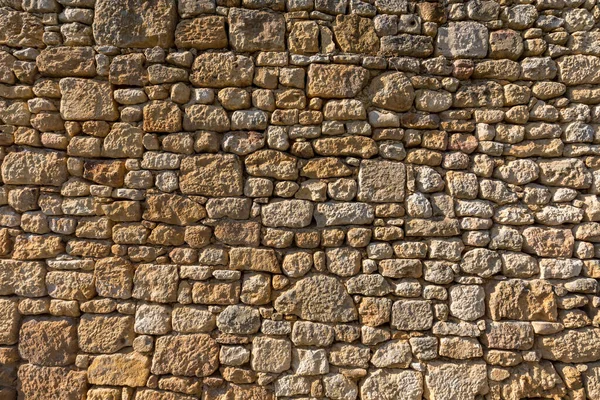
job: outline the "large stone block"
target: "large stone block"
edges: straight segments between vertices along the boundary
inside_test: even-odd
[[[600,58],[595,56],[587,55],[568,55],[560,58],[557,63],[559,80],[563,83],[567,85],[596,84],[600,83]]]
[[[94,38],[97,44],[104,45],[109,45],[126,48],[130,47],[137,48],[150,48],[156,46],[167,48],[173,46],[174,34],[177,17],[177,8],[175,0],[130,0],[126,1],[116,0],[97,0],[95,7],[95,13],[93,26]]]
[[[173,194],[158,194],[148,196],[146,200],[146,210],[144,211],[143,218],[152,221],[176,225],[185,225],[193,223],[206,216],[206,211],[199,203],[186,197]]]
[[[451,362],[445,361],[433,361],[427,364],[427,371],[425,375],[425,396],[430,400],[473,400],[479,395],[486,394],[489,389],[487,375],[487,368],[485,362],[481,361],[467,361],[463,362],[455,361]]]
[[[133,329],[134,323],[134,318],[130,316],[114,314],[102,315],[86,314],[81,317],[78,328],[79,346],[83,352],[92,353],[113,353],[125,347],[132,345],[135,334]]]
[[[363,18],[356,14],[348,15],[337,15],[333,30],[337,41],[343,51],[349,53],[374,54],[379,50],[379,39],[376,33],[372,20],[369,18]]]
[[[13,10],[7,7],[2,7],[0,10],[0,25],[3,29],[0,29],[0,44],[15,47],[30,47],[39,48],[44,47],[43,37],[44,31],[44,26],[40,17],[36,15],[26,12],[21,12]]]
[[[287,314],[294,314],[305,320],[320,322],[348,322],[358,319],[358,314],[351,298],[344,287],[338,279],[329,276],[321,275],[315,275],[310,277],[301,279],[290,289],[282,293],[275,301],[274,306],[277,311]]]
[[[527,321],[535,320],[542,321],[556,321],[557,315],[557,303],[551,284],[543,280],[535,280],[529,281],[517,279],[511,279],[506,281],[491,283],[486,290],[489,294],[488,306],[490,315],[493,320],[509,319]]]
[[[5,157],[2,163],[2,178],[5,184],[24,185],[60,186],[67,180],[68,174],[66,162],[66,158],[62,153],[54,152],[32,151],[22,151],[20,152],[11,152]]]
[[[0,301],[0,345],[13,345],[18,341],[19,325],[21,317],[18,311],[18,304],[16,300],[12,299],[2,298]]]
[[[313,215],[313,205],[311,202],[303,200],[281,200],[283,201],[274,202],[263,206],[261,210],[262,221],[265,226],[274,227],[279,227],[300,228],[308,226],[311,223]]]
[[[370,84],[368,90],[372,101],[375,106],[394,111],[408,111],[412,106],[415,96],[414,89],[410,81],[403,72],[389,72],[380,75],[373,79]]]
[[[119,115],[116,105],[113,98],[112,87],[108,82],[98,81],[89,79],[71,78],[64,78],[59,81],[61,96],[60,109],[61,115],[64,120],[82,121],[93,120],[113,121],[117,119]]]
[[[53,47],[42,50],[36,60],[36,64],[41,74],[46,76],[55,77],[94,77],[96,74],[96,68],[95,64],[94,51],[92,47],[71,47],[63,46],[61,47]]]
[[[358,191],[357,198],[359,201],[374,202],[399,202],[404,200],[405,192],[405,182],[406,170],[404,164],[400,162],[372,160],[363,160],[361,163],[358,178]]]
[[[361,67],[346,65],[331,64],[333,65],[311,64],[308,70],[307,93],[309,97],[338,98],[350,98],[355,96],[366,86],[369,76],[368,70]]]
[[[436,52],[448,58],[482,58],[486,57],[488,49],[488,29],[483,25],[477,22],[467,21],[450,23],[448,27],[443,27],[438,30],[436,45]]]
[[[40,297],[46,295],[46,288],[45,284],[46,268],[44,262],[32,261],[0,260],[0,295],[10,295],[15,294],[28,297]]]
[[[150,359],[146,356],[136,352],[124,354],[120,353],[108,355],[100,355],[95,357],[89,366],[87,375],[89,383],[96,385],[106,385],[117,386],[140,387],[145,386],[150,372]]]
[[[223,197],[241,195],[243,191],[243,180],[241,164],[237,156],[229,154],[204,154],[202,155],[187,157],[182,160],[180,170],[180,188],[183,194],[190,194]]]
[[[74,363],[78,348],[77,329],[75,321],[69,318],[33,318],[31,317],[24,320],[20,330],[19,339],[19,353],[21,357],[31,363],[46,366],[66,366]]]
[[[86,397],[87,387],[86,371],[60,367],[46,367],[29,364],[22,364],[18,370],[18,377],[20,384],[20,388],[25,400],[81,399]]]
[[[539,336],[536,341],[536,350],[540,351],[542,358],[569,363],[580,363],[591,362],[600,360],[600,346],[598,346],[598,340],[600,340],[600,329],[593,327],[586,327],[581,329],[565,330],[550,336]]]
[[[216,341],[206,334],[195,334],[191,335],[171,336],[164,336],[157,339],[156,344],[156,348],[152,362],[151,370],[153,374],[161,375],[168,374],[183,376],[191,376],[202,377],[210,375],[217,370],[219,363],[218,358],[219,350],[219,346]]]
[[[365,400],[392,399],[418,400],[422,399],[423,391],[423,378],[420,372],[409,370],[401,370],[395,369],[387,370],[379,369],[369,374],[361,386],[361,399]]]
[[[164,303],[175,302],[177,297],[178,281],[179,283],[178,269],[176,265],[160,265],[144,264],[138,266],[135,272],[134,283],[133,297],[142,300]]]
[[[252,343],[252,357],[251,361],[252,369],[259,372],[280,373],[289,369],[291,365],[291,342],[287,339],[264,337],[255,337]]]
[[[252,10],[237,8],[232,8],[229,12],[229,34],[231,45],[236,51],[243,52],[268,51],[280,51],[285,50],[285,36],[286,30],[284,16],[280,14],[268,11]]]
[[[228,41],[225,26],[225,18],[218,16],[208,16],[196,18],[191,20],[184,20],[179,23],[175,32],[175,43],[178,48],[195,48],[200,50],[211,49],[219,49],[227,46]]]
[[[401,300],[394,302],[392,307],[391,324],[395,329],[408,331],[417,330],[415,331],[427,330],[431,328],[433,324],[433,314],[431,304],[429,301],[417,300]]]
[[[228,53],[204,53],[195,58],[190,75],[190,82],[195,86],[220,88],[224,87],[247,86],[252,83],[254,72],[254,65],[251,58],[230,52]]]

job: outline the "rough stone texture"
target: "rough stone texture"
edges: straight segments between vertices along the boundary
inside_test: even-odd
[[[311,321],[324,322],[347,322],[357,319],[357,313],[350,297],[341,283],[335,278],[322,275],[316,275],[311,277],[302,279],[296,283],[294,287],[285,292],[275,300],[275,308],[280,312],[297,315],[304,319]]]
[[[74,363],[78,345],[76,327],[73,320],[68,318],[56,318],[34,319],[29,318],[24,320],[19,333],[19,353],[22,358],[33,364],[48,366],[66,366]]]
[[[174,30],[177,18],[176,5],[175,0],[153,0],[149,1],[131,0],[124,2],[116,0],[101,0],[96,3],[93,27],[94,38],[98,44],[121,47],[150,48],[155,46],[168,47],[173,45]]]
[[[60,398],[71,399],[76,399],[85,398],[88,386],[85,372],[74,369],[59,367],[45,367],[28,364],[24,364],[18,368],[18,379],[22,383],[21,390],[25,399],[33,399],[48,400]]]
[[[133,352],[127,354],[119,353],[111,355],[100,355],[94,358],[88,369],[88,379],[89,383],[97,385],[106,385],[136,387],[141,387],[145,385],[150,372],[150,358],[139,353]]]
[[[5,158],[2,164],[2,179],[6,184],[23,185],[31,185],[60,186],[67,180],[68,176],[66,161],[66,157],[62,153],[54,152],[25,151],[9,153]]]
[[[116,105],[114,101],[110,84],[105,82],[87,79],[71,78],[64,78],[60,80],[60,90],[61,94],[60,109],[61,115],[64,120],[74,120],[79,121],[94,120],[115,121],[118,117],[118,113]]]
[[[220,196],[233,196],[242,194],[243,186],[243,180],[241,166],[238,158],[234,155],[200,155],[202,156],[187,157],[182,160],[180,170],[180,186],[182,193],[199,195]]]
[[[215,341],[206,334],[194,334],[196,335],[168,336],[160,337],[156,342],[156,348],[152,363],[151,372],[158,375],[169,374],[181,376],[194,376],[201,377],[211,375],[218,367],[218,357],[219,347]]]
[[[457,1],[368,0],[0,0],[0,399],[48,400],[265,400],[286,399],[451,400],[600,399],[599,337],[600,219],[600,14],[597,0]]]
[[[488,387],[486,367],[485,362],[480,361],[458,362],[456,361],[452,362],[434,361],[429,363],[425,377],[425,396],[430,400],[442,400],[446,399],[469,400],[476,398],[477,395],[482,395],[488,392]]]
[[[307,89],[307,94],[311,97],[338,98],[348,98],[356,96],[363,87],[367,84],[368,76],[368,71],[362,67],[338,65],[325,65],[313,64],[308,68]]]

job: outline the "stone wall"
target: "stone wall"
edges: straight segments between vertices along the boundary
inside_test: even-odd
[[[439,3],[401,0],[0,0],[0,400],[264,400],[287,399],[439,400],[600,399],[600,321],[598,287],[600,270],[600,7],[595,0],[452,0]]]

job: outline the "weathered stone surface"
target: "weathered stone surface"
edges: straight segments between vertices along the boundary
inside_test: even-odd
[[[120,158],[140,158],[143,154],[144,150],[143,143],[143,139],[144,131],[127,123],[116,123],[112,125],[111,130],[108,135],[104,138],[102,150],[103,157]]]
[[[424,219],[412,219],[406,222],[406,236],[437,236],[441,237],[450,236],[454,236],[460,234],[460,227],[457,219],[434,220]]]
[[[145,58],[143,54],[134,54],[128,54],[116,56],[111,62],[109,72],[109,81],[114,84],[121,85],[144,86],[148,81],[147,71],[144,66]]]
[[[212,305],[229,305],[239,302],[240,292],[240,286],[239,282],[228,283],[208,282],[197,282],[193,284],[192,293],[192,298],[194,303]]]
[[[345,137],[327,138],[318,139],[313,142],[313,145],[317,154],[325,156],[352,156],[364,158],[369,158],[375,155],[378,151],[375,142],[370,138],[359,136],[343,136]]]
[[[271,249],[261,249],[238,247],[231,250],[229,255],[230,257],[230,267],[237,270],[244,270],[261,271],[275,273],[280,273],[279,263],[275,252]]]
[[[290,289],[282,293],[275,301],[274,305],[276,310],[288,314],[293,314],[310,321],[323,322],[347,322],[356,320],[358,317],[356,309],[350,297],[341,283],[335,278],[323,275],[315,275],[310,277],[301,279]]]
[[[549,161],[543,160],[538,163],[540,171],[540,182],[546,185],[551,186],[571,187],[577,189],[584,189],[589,187],[592,182],[592,178],[591,174],[587,169],[582,161],[577,159],[561,159],[559,160],[553,160]]]
[[[79,77],[94,77],[96,74],[96,68],[94,60],[94,52],[92,47],[64,47],[59,47],[47,48],[41,51],[36,61],[36,63],[41,74],[52,77],[66,77],[70,76]]]
[[[426,397],[431,400],[455,399],[458,400],[472,400],[478,395],[484,394],[488,392],[487,370],[485,362],[477,361],[455,362],[433,361],[427,364],[427,371],[425,375],[425,388],[424,392]]]
[[[372,364],[379,368],[384,368],[388,367],[393,368],[407,368],[412,358],[410,344],[406,341],[389,341],[380,346],[378,350],[373,355],[371,359]]]
[[[367,84],[368,76],[368,71],[362,67],[341,65],[329,65],[311,64],[308,70],[307,87],[307,93],[309,97],[338,98],[348,98],[356,96]]]
[[[449,24],[448,28],[439,28],[436,44],[436,51],[440,54],[446,57],[453,58],[465,57],[472,58],[483,58],[487,55],[488,47],[488,31],[486,27],[479,23],[470,21],[468,22],[454,22]]]
[[[61,94],[60,111],[63,119],[79,121],[94,120],[113,121],[117,119],[119,115],[113,97],[110,83],[88,79],[72,78],[64,78],[60,80],[60,90]]]
[[[559,81],[567,85],[594,84],[600,83],[600,74],[598,71],[600,64],[600,58],[594,56],[580,55],[563,56],[557,61]]]
[[[564,396],[566,393],[566,389],[561,377],[551,363],[547,361],[540,361],[539,363],[525,362],[512,369],[510,378],[502,381],[499,385],[503,396],[507,397],[512,396],[517,396],[522,398],[538,396]],[[526,380],[531,383],[527,385],[521,385],[522,380]],[[573,378],[567,376],[569,380]],[[568,376],[571,373],[567,372]]]
[[[106,385],[136,387],[141,387],[145,385],[150,373],[150,359],[146,356],[136,352],[124,354],[120,353],[108,355],[100,355],[95,357],[88,368],[88,379],[89,383],[97,385]]]
[[[289,369],[291,365],[291,342],[286,339],[263,337],[256,337],[252,343],[252,352],[251,365],[253,370],[260,372],[280,373]]]
[[[472,321],[482,317],[485,313],[485,292],[482,287],[473,285],[452,286],[449,291],[450,301],[450,314],[462,320],[468,321]]]
[[[191,335],[171,336],[164,336],[157,339],[155,353],[153,357],[151,370],[153,374],[161,375],[168,374],[183,376],[194,376],[201,377],[210,375],[219,367],[218,359],[219,347],[215,340],[208,335],[204,334],[195,334]]]
[[[81,319],[78,328],[78,343],[80,348],[84,351],[90,353],[113,353],[125,347],[132,345],[134,337],[133,324],[135,319],[131,316],[111,315],[99,315],[85,314]]]
[[[2,163],[2,181],[7,184],[27,185],[61,186],[66,180],[68,175],[67,171],[66,158],[63,154],[55,152],[25,151],[20,152],[11,152],[5,157]]]
[[[355,14],[351,14],[347,16],[343,15],[337,15],[333,30],[337,42],[343,51],[349,53],[356,53],[371,54],[376,53],[379,49],[379,41],[372,20],[368,18],[364,18]]]
[[[228,41],[225,26],[225,18],[216,16],[208,16],[191,19],[193,20],[184,20],[179,23],[175,31],[175,43],[178,48],[195,48],[200,50],[211,49],[219,49],[227,46]]]
[[[361,386],[361,399],[369,400],[402,398],[409,400],[417,400],[422,398],[423,392],[423,378],[420,372],[407,370],[377,370],[367,376],[364,382]]]
[[[530,323],[524,322],[492,322],[488,327],[484,336],[484,342],[488,348],[512,350],[528,350],[533,346],[534,340],[534,331]]]
[[[387,56],[406,56],[423,58],[431,55],[434,50],[432,38],[424,35],[399,34],[394,36],[382,36],[380,45],[381,49],[380,54]]]
[[[166,303],[176,301],[178,280],[178,270],[176,265],[160,265],[144,264],[137,267],[135,271],[133,297],[138,299],[157,302]]]
[[[9,299],[0,299],[0,344],[7,345],[15,344],[18,340],[20,317],[18,310],[18,304],[15,300]]]
[[[247,57],[230,52],[228,53],[204,53],[195,58],[190,75],[190,81],[194,86],[205,87],[213,87],[217,88],[233,86],[246,86],[251,85],[254,71],[254,65],[251,59]]]
[[[93,28],[94,38],[98,44],[122,47],[146,48],[157,46],[167,48],[172,46],[177,16],[176,4],[174,0],[156,0],[146,1],[136,0],[125,2],[114,0],[101,0],[96,3]]]
[[[569,363],[591,362],[600,360],[600,352],[597,345],[598,338],[600,334],[600,330],[592,327],[587,327],[575,330],[565,330],[554,335],[550,336],[540,336],[536,341],[536,349],[540,351],[542,358]]]
[[[222,332],[234,334],[253,334],[259,331],[260,325],[260,317],[257,310],[245,305],[232,305],[227,307],[224,311],[220,313],[217,319],[217,326]]]
[[[46,274],[46,282],[48,294],[50,297],[66,300],[73,300],[84,301],[89,300],[95,296],[94,278],[92,273],[80,272],[51,271]]]
[[[349,224],[356,225],[364,225],[372,222],[374,218],[374,211],[371,205],[364,203],[340,203],[329,202],[317,204],[314,215],[317,226],[326,226],[345,225]]]
[[[33,261],[0,260],[0,275],[2,279],[0,282],[0,294],[5,295],[10,295],[15,294],[30,297],[40,297],[46,294],[45,278],[46,274],[46,269],[43,262]]]
[[[357,197],[359,201],[378,202],[386,202],[403,201],[405,193],[405,167],[403,163],[390,161],[363,160],[360,166],[358,178],[358,192]]]
[[[204,208],[196,202],[186,197],[175,195],[165,194],[149,195],[146,201],[147,208],[144,212],[143,217],[148,220],[152,221],[178,225],[186,225],[197,221],[206,215]]]
[[[19,338],[19,353],[22,358],[33,364],[48,366],[66,366],[74,363],[78,346],[77,335],[77,328],[73,320],[69,318],[28,318],[23,321],[20,329]]]
[[[231,125],[225,109],[219,106],[205,105],[192,105],[185,108],[185,111],[183,119],[183,129],[187,131],[202,130],[207,130],[221,132],[228,131]]]
[[[233,155],[217,155],[206,154],[197,156],[187,157],[182,160],[180,170],[180,186],[182,193],[187,194],[218,196],[234,196],[242,194],[243,186],[243,182],[241,164],[237,156]]]
[[[402,330],[427,330],[431,328],[433,324],[433,314],[430,301],[414,300],[397,300],[392,307],[392,317],[391,324],[395,329]]]
[[[3,28],[0,34],[0,44],[15,47],[30,47],[39,48],[44,47],[43,37],[44,29],[41,17],[25,12],[21,12],[13,10],[7,7],[0,8],[0,24]]]
[[[371,81],[368,90],[370,94],[373,105],[386,109],[399,112],[409,110],[415,97],[413,86],[404,73],[398,72],[383,73]]]
[[[229,24],[229,36],[232,47],[237,51],[243,52],[266,51],[280,51],[285,49],[285,23],[283,15],[266,11],[252,10],[238,8],[234,8],[230,10],[228,18]]]
[[[465,253],[461,262],[461,269],[465,272],[471,274],[475,274],[481,277],[487,278],[501,271],[501,266],[502,266],[500,257],[497,252],[485,249],[474,249]]]
[[[178,131],[182,129],[182,123],[181,119],[182,115],[181,111],[177,105],[168,101],[153,101],[144,106],[143,111],[143,129],[148,132],[159,132],[166,133]]]
[[[492,283],[489,289],[489,295],[488,306],[491,317],[495,320],[508,319],[525,320],[555,321],[557,316],[557,306],[555,296],[552,290],[552,285],[543,280],[536,280],[528,281],[516,279],[512,279],[502,282]]]
[[[23,394],[25,399],[31,399],[48,400],[60,398],[71,399],[76,399],[85,398],[87,389],[87,381],[85,372],[67,368],[59,367],[44,367],[31,364],[22,364],[18,370],[18,379],[21,384],[20,388]]]
[[[259,150],[246,158],[245,163],[247,171],[252,175],[273,178],[283,180],[292,180],[297,179],[298,175],[297,163],[297,159],[282,152],[271,150]]]
[[[567,229],[548,228],[538,227],[531,227],[525,229],[522,234],[524,239],[524,250],[542,257],[571,257],[574,245],[574,238],[572,232]]]
[[[313,215],[313,205],[311,202],[303,200],[283,200],[281,201],[271,203],[262,207],[261,212],[263,225],[271,227],[277,227],[300,228],[310,225]]]

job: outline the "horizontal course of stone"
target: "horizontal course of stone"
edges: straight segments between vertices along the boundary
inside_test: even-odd
[[[600,111],[600,7],[595,0],[450,0],[437,2],[398,0],[0,0],[0,400],[316,400],[443,400],[600,400]]]

